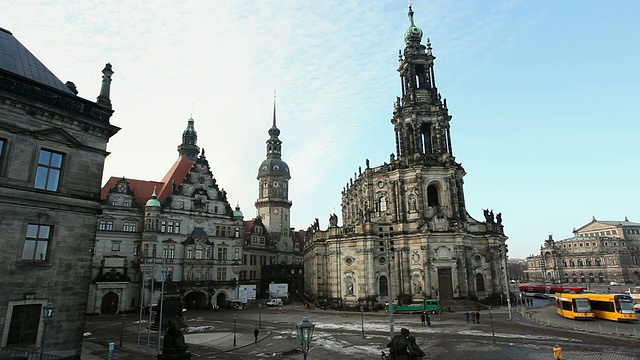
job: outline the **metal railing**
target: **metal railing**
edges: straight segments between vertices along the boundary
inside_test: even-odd
[[[38,359],[47,360],[64,360],[69,358],[43,353],[41,358],[39,352],[30,351],[18,349],[4,348],[0,348],[0,360],[40,360]]]

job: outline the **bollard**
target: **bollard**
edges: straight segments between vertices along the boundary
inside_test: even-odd
[[[109,347],[108,360],[113,360],[113,353],[115,348],[115,344],[116,343],[112,342],[110,344],[109,342]]]

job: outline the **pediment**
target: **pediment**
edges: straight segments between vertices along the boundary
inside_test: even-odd
[[[32,133],[38,137],[57,142],[61,142],[73,147],[79,147],[83,145],[80,141],[64,129],[59,127],[55,127],[57,128],[52,128],[35,131]]]

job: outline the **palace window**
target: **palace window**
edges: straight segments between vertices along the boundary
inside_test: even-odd
[[[104,220],[100,220],[99,223],[99,230],[108,231],[114,230],[113,229],[113,221]]]
[[[227,248],[219,247],[218,250],[218,260],[227,260]]]
[[[173,259],[175,258],[175,245],[165,245],[163,248],[163,256],[164,258]]]
[[[130,207],[130,200],[126,199],[124,199],[123,202],[123,206],[126,207]]]
[[[64,155],[60,153],[42,149],[39,156],[34,188],[53,191],[58,191],[61,176],[63,159]]]
[[[197,259],[202,259],[203,255],[203,247],[202,245],[198,245],[196,246],[195,257]]]
[[[218,267],[217,270],[217,281],[226,281],[227,277],[227,271],[226,267]]]
[[[48,260],[48,251],[50,243],[52,239],[53,227],[48,225],[27,224],[26,236],[23,249],[22,260],[31,261],[44,261]]]
[[[113,206],[117,206],[118,204],[118,199],[112,199],[111,205]]]
[[[112,242],[112,246],[111,250],[114,251],[120,251],[120,242]]]
[[[257,256],[255,255],[250,255],[250,265],[256,265],[257,263]]]

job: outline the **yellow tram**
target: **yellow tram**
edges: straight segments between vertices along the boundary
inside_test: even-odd
[[[591,308],[589,299],[586,294],[562,293],[556,293],[556,306],[558,315],[571,319],[578,320],[594,320],[594,314]]]
[[[635,312],[633,300],[630,295],[622,294],[586,294],[589,300],[592,311],[595,317],[603,319],[621,322],[637,322],[638,318]]]

